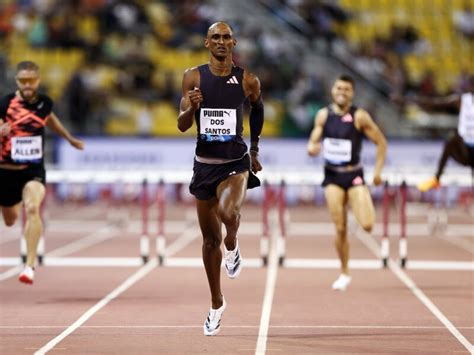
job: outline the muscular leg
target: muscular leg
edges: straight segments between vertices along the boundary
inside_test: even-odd
[[[240,222],[240,210],[246,194],[247,186],[248,172],[244,172],[236,175],[230,176],[219,184],[217,188],[217,196],[219,201],[218,208],[218,213],[221,220],[224,224],[226,228],[226,235],[224,242],[227,250],[234,250],[236,245],[236,237]]]
[[[358,222],[361,226],[366,232],[371,232],[375,222],[375,212],[372,200],[369,189],[366,185],[351,187],[348,191],[348,196],[351,207],[354,214]]]
[[[43,227],[40,215],[40,207],[45,195],[45,189],[44,185],[36,181],[30,181],[25,186],[23,190],[23,200],[27,218],[25,228],[25,237],[27,244],[27,259],[26,264],[31,267],[34,267],[36,256],[38,243],[42,232],[42,227]]]
[[[223,303],[223,299],[220,284],[220,273],[222,258],[222,254],[220,246],[222,241],[221,230],[221,221],[218,215],[218,200],[214,198],[210,200],[197,200],[197,210],[200,227],[203,237],[202,255],[205,268],[211,293],[212,303],[212,308],[217,309],[221,307]]]
[[[335,246],[341,262],[341,271],[345,274],[349,274],[348,266],[349,254],[349,244],[347,240],[347,215],[345,206],[346,202],[346,194],[343,188],[336,185],[330,184],[324,190],[326,200],[329,211],[336,228],[336,235]]]
[[[3,218],[6,226],[13,226],[18,218],[21,205],[21,201],[15,205],[10,207],[0,207],[2,211]]]
[[[436,178],[439,180],[443,172],[448,159],[450,157],[462,165],[469,166],[470,163],[469,158],[469,153],[467,148],[462,138],[457,133],[447,141],[444,146],[442,154],[438,163],[438,168],[436,174]]]

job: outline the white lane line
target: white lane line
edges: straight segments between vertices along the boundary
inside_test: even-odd
[[[51,340],[44,346],[34,353],[36,355],[42,355],[53,349],[60,342],[83,324],[96,313],[110,302],[128,289],[158,266],[158,260],[153,259],[138,270],[115,289],[103,298],[86,312],[71,325],[60,334]]]
[[[43,266],[54,267],[63,267],[67,266],[76,267],[135,267],[142,266],[143,262],[141,257],[47,257],[43,262]],[[22,264],[18,257],[13,257],[9,258],[0,258],[0,266],[4,266],[21,265]]]
[[[200,236],[200,232],[201,231],[197,232],[196,226],[194,223],[184,230],[179,238],[175,240],[175,242],[168,246],[165,250],[165,259],[176,253],[181,250],[192,242]]]
[[[429,270],[450,271],[454,270],[459,271],[474,271],[474,262],[449,261],[441,261],[419,260],[409,260],[407,264],[408,264],[407,268],[411,270]]]
[[[196,257],[172,257],[164,259],[164,267],[193,267],[198,268],[205,267],[203,263],[202,258]],[[244,268],[259,268],[263,267],[263,262],[261,258],[246,258],[241,260]],[[224,261],[223,261],[221,266],[224,266]]]
[[[417,286],[413,280],[394,262],[391,259],[389,262],[389,266],[391,270],[412,292],[432,313],[436,317],[456,338],[471,354],[474,352],[474,347],[459,331],[449,320],[436,306]]]
[[[339,259],[322,259],[300,258],[289,258],[284,260],[284,266],[288,268],[297,268],[320,269],[340,269],[340,263]],[[380,260],[368,259],[353,259],[349,261],[349,267],[352,269],[378,269],[382,268],[382,264]]]
[[[419,289],[415,283],[396,263],[389,259],[389,268],[397,277],[428,309],[451,333],[470,353],[474,353],[474,347],[459,331],[425,294]],[[366,233],[356,233],[357,236],[378,258],[379,254],[379,247],[373,237],[369,237]]]
[[[99,243],[103,241],[111,238],[115,236],[112,232],[113,228],[109,226],[104,226],[104,227],[95,232],[90,235],[58,248],[50,252],[45,254],[45,261],[47,256],[60,256],[79,251],[86,248]],[[1,273],[0,274],[0,282],[4,281],[18,274],[23,270],[23,266],[16,266]],[[19,256],[16,260],[20,260]]]
[[[51,340],[44,346],[34,353],[34,355],[42,355],[55,348],[55,346],[81,326],[96,313],[110,302],[128,289],[158,266],[158,262],[156,258],[154,258],[139,269],[115,289],[103,298],[86,312],[71,325],[60,334]],[[190,238],[188,233],[184,233],[181,237],[174,241],[170,246],[175,253],[180,250],[174,245],[178,245],[185,247],[188,243],[183,243],[181,239],[188,241]],[[196,232],[193,238],[197,238],[198,234]]]
[[[453,245],[466,251],[472,254],[474,254],[474,244],[470,241],[463,239],[463,237],[455,236],[454,236],[437,235],[438,238]],[[474,235],[474,230],[473,233]]]
[[[143,262],[140,257],[49,257],[44,259],[44,265],[50,267],[75,267],[79,266],[90,267],[136,267],[141,266]],[[427,260],[410,260],[407,267],[411,270],[444,271],[474,271],[474,262]],[[287,258],[284,262],[284,268],[309,269],[340,269],[340,263],[338,259]],[[198,257],[169,257],[164,260],[164,267],[191,268],[203,268],[202,258]],[[383,268],[380,260],[368,259],[353,259],[348,262],[351,269],[368,270],[374,270]],[[245,258],[242,265],[247,268],[261,268],[263,264],[262,258]],[[20,266],[21,262],[18,257],[4,257],[0,259],[0,266]],[[182,247],[187,246],[191,240],[187,235],[184,242],[180,242]]]
[[[13,234],[5,237],[2,237],[0,240],[0,245],[2,245],[11,242],[15,241],[19,241],[20,240],[20,236],[21,232],[18,228],[18,233]]]
[[[255,351],[255,355],[265,355],[266,350],[271,313],[278,271],[278,253],[277,246],[278,237],[274,231],[272,231],[270,240],[271,246],[268,257],[268,265],[266,282],[260,322],[259,327],[259,332]],[[276,226],[276,223],[272,224]]]
[[[329,222],[291,222],[288,227],[288,235],[290,239],[293,236],[311,236],[315,238],[321,237],[325,237],[334,233],[334,225]],[[466,223],[467,224],[447,224],[445,234],[448,236],[453,236],[474,237],[474,225]],[[432,236],[432,233],[428,227],[427,223],[408,223],[406,226],[406,233],[412,238]],[[244,233],[253,234],[262,227],[257,222],[245,222],[239,227]],[[383,231],[383,223],[375,223],[373,230],[373,234],[377,235],[381,235]],[[389,223],[388,227],[390,231],[398,231],[400,228],[400,224],[398,223]]]
[[[332,235],[334,230],[333,224],[321,222],[320,223],[308,222],[290,222],[288,238],[310,236],[313,238],[327,238],[327,234]],[[103,225],[103,221],[88,221],[73,219],[62,219],[48,222],[52,227],[47,230],[54,230],[53,236],[48,236],[48,239],[56,238],[55,235],[73,230],[76,232],[86,231],[92,228],[98,228]],[[465,240],[460,240],[463,237],[474,237],[474,224],[449,224],[445,232],[445,236],[439,238],[458,243],[451,239],[458,238],[460,246],[471,252],[473,248],[472,244]],[[425,223],[409,223],[407,233],[413,238],[431,236],[431,232]],[[181,234],[187,225],[181,221],[172,220],[166,222],[166,232],[170,234]],[[261,222],[242,222],[239,231],[243,234],[247,234],[254,235],[256,230],[261,230]],[[128,232],[140,232],[142,221],[133,219],[126,222]],[[8,231],[15,234],[1,239],[0,244],[7,243],[18,239],[21,232],[19,227],[14,227],[15,230]],[[374,227],[374,234],[381,234],[383,226],[377,223]],[[399,223],[394,223],[389,226],[390,230],[399,230]],[[156,228],[155,224],[151,224],[151,234],[155,233],[154,228]]]
[[[118,231],[117,229],[107,225],[88,236],[80,239],[68,244],[58,248],[48,253],[47,252],[47,256],[53,256],[57,257],[74,253],[109,239],[115,236],[115,234],[110,233],[114,230]]]
[[[434,330],[445,329],[445,326],[402,326],[380,325],[301,325],[270,325],[269,328],[274,329],[365,329],[410,330]],[[203,325],[83,325],[80,329],[188,329],[201,329]],[[0,329],[49,329],[64,328],[68,326],[51,325],[53,326],[0,326]],[[260,327],[256,325],[226,325],[226,328],[241,329],[253,329]],[[466,326],[464,327],[458,327],[459,329],[474,330],[474,326]]]
[[[8,270],[1,273],[0,274],[0,282],[8,279],[15,276],[20,273],[23,269],[23,267],[24,266],[20,265],[9,269]],[[19,258],[20,257],[16,258],[19,259]]]

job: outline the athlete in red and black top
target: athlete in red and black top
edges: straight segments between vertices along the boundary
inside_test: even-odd
[[[197,139],[193,178],[190,185],[190,191],[196,198],[198,217],[203,239],[203,258],[212,298],[209,314],[204,324],[204,335],[214,335],[219,332],[221,317],[226,305],[220,286],[220,273],[222,257],[221,246],[222,241],[221,224],[225,225],[227,234],[224,239],[225,251],[225,265],[228,276],[233,279],[238,276],[242,266],[237,238],[240,216],[240,211],[247,189],[260,185],[259,181],[254,174],[262,169],[258,157],[258,143],[264,120],[264,109],[260,89],[260,82],[255,75],[234,65],[231,57],[236,42],[232,29],[227,23],[218,22],[210,26],[204,43],[210,54],[210,60],[208,64],[186,70],[183,77],[182,96],[178,121],[178,129],[183,132],[188,130],[196,121],[197,131]],[[251,142],[249,151],[242,137],[242,106],[248,99],[251,109],[249,118]]]
[[[309,139],[307,149],[309,155],[314,156],[318,155],[322,149],[325,162],[325,175],[323,183],[326,201],[332,218],[336,228],[336,247],[341,263],[341,275],[333,284],[333,290],[345,290],[351,281],[348,268],[349,252],[349,244],[347,240],[347,203],[349,202],[356,218],[362,228],[369,232],[372,230],[375,220],[375,212],[369,189],[365,186],[363,171],[360,161],[360,154],[363,136],[367,137],[377,145],[376,161],[373,180],[374,186],[382,183],[381,173],[385,158],[386,148],[386,142],[385,138],[366,110],[353,106],[352,102],[354,95],[354,81],[350,76],[342,75],[335,82],[331,91],[333,101],[331,105],[318,111],[315,118],[314,128]]]
[[[32,284],[34,276],[33,268],[36,260],[36,251],[39,239],[42,233],[42,223],[39,213],[40,206],[45,194],[44,143],[44,127],[46,126],[67,140],[73,146],[78,149],[83,149],[83,142],[71,136],[52,111],[53,103],[49,97],[38,93],[38,89],[40,81],[38,66],[32,62],[27,61],[18,63],[16,75],[17,91],[4,97],[0,101],[0,207],[4,221],[7,226],[13,225],[18,217],[21,204],[24,203],[27,218],[24,233],[27,244],[27,257],[25,269],[20,275],[20,281]]]
[[[53,104],[52,100],[46,95],[38,94],[35,102],[31,103],[24,100],[22,96],[16,93],[12,93],[2,98],[0,102],[0,116],[3,120],[10,128],[9,134],[2,137],[2,143],[0,153],[0,164],[12,164],[16,165],[33,164],[43,166],[44,128],[52,112]]]

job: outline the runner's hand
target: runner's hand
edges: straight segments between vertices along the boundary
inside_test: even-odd
[[[258,153],[254,151],[250,151],[251,163],[251,168],[253,173],[257,173],[257,172],[262,170],[262,166],[258,159]]]
[[[188,96],[192,106],[194,110],[198,110],[200,106],[200,105],[203,101],[203,97],[201,92],[199,88],[195,87],[193,88],[195,89],[188,91]]]
[[[84,149],[84,142],[80,140],[73,137],[72,136],[69,140],[69,143],[74,147],[77,149],[82,150]]]
[[[11,131],[11,126],[8,122],[4,123],[2,122],[4,122],[1,118],[0,120],[0,136],[8,136]]]
[[[308,145],[307,149],[308,155],[313,156],[313,157],[319,155],[319,154],[321,150],[321,146],[320,142],[315,143],[311,142]]]
[[[377,186],[381,185],[383,181],[380,175],[378,174],[376,174],[375,176],[374,174],[373,183],[376,187]]]

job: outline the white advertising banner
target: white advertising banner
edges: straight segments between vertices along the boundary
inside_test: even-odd
[[[74,171],[73,177],[81,180],[80,174],[93,175],[95,180],[109,180],[118,174],[125,180],[141,180],[145,173],[150,181],[160,179],[169,182],[178,182],[187,183],[191,180],[195,145],[195,140],[187,138],[181,139],[160,138],[152,139],[128,138],[85,138],[85,151],[74,150],[65,140],[58,140],[57,151],[57,164],[53,169],[58,174],[62,171]],[[309,157],[306,151],[307,140],[283,139],[262,139],[260,146],[260,159],[264,170],[257,175],[262,179],[274,184],[285,180],[289,185],[319,184],[323,181],[323,156]],[[430,142],[404,141],[389,141],[386,160],[382,178],[392,184],[399,184],[404,181],[410,185],[414,185],[434,175],[443,147],[443,141]],[[443,178],[443,183],[471,186],[471,171],[469,167],[461,166],[450,159]],[[362,162],[365,171],[366,181],[371,182],[376,156],[376,146],[368,141],[364,141],[362,153]],[[61,181],[61,177],[53,177],[51,169],[47,179]]]
[[[65,140],[59,140],[57,147],[58,168],[67,169],[110,169],[114,170],[133,169],[192,169],[195,145],[195,139],[179,139],[161,138],[151,139],[129,138],[85,138],[85,151],[79,151],[73,148]],[[260,146],[260,158],[264,166],[273,169],[305,168],[318,166],[322,166],[323,160],[321,156],[313,158],[308,156],[306,152],[307,140],[283,139],[262,139]],[[434,171],[443,147],[443,142],[389,141],[385,166],[387,168],[430,169]],[[362,151],[362,162],[368,169],[375,163],[376,149],[375,145],[365,140]]]

